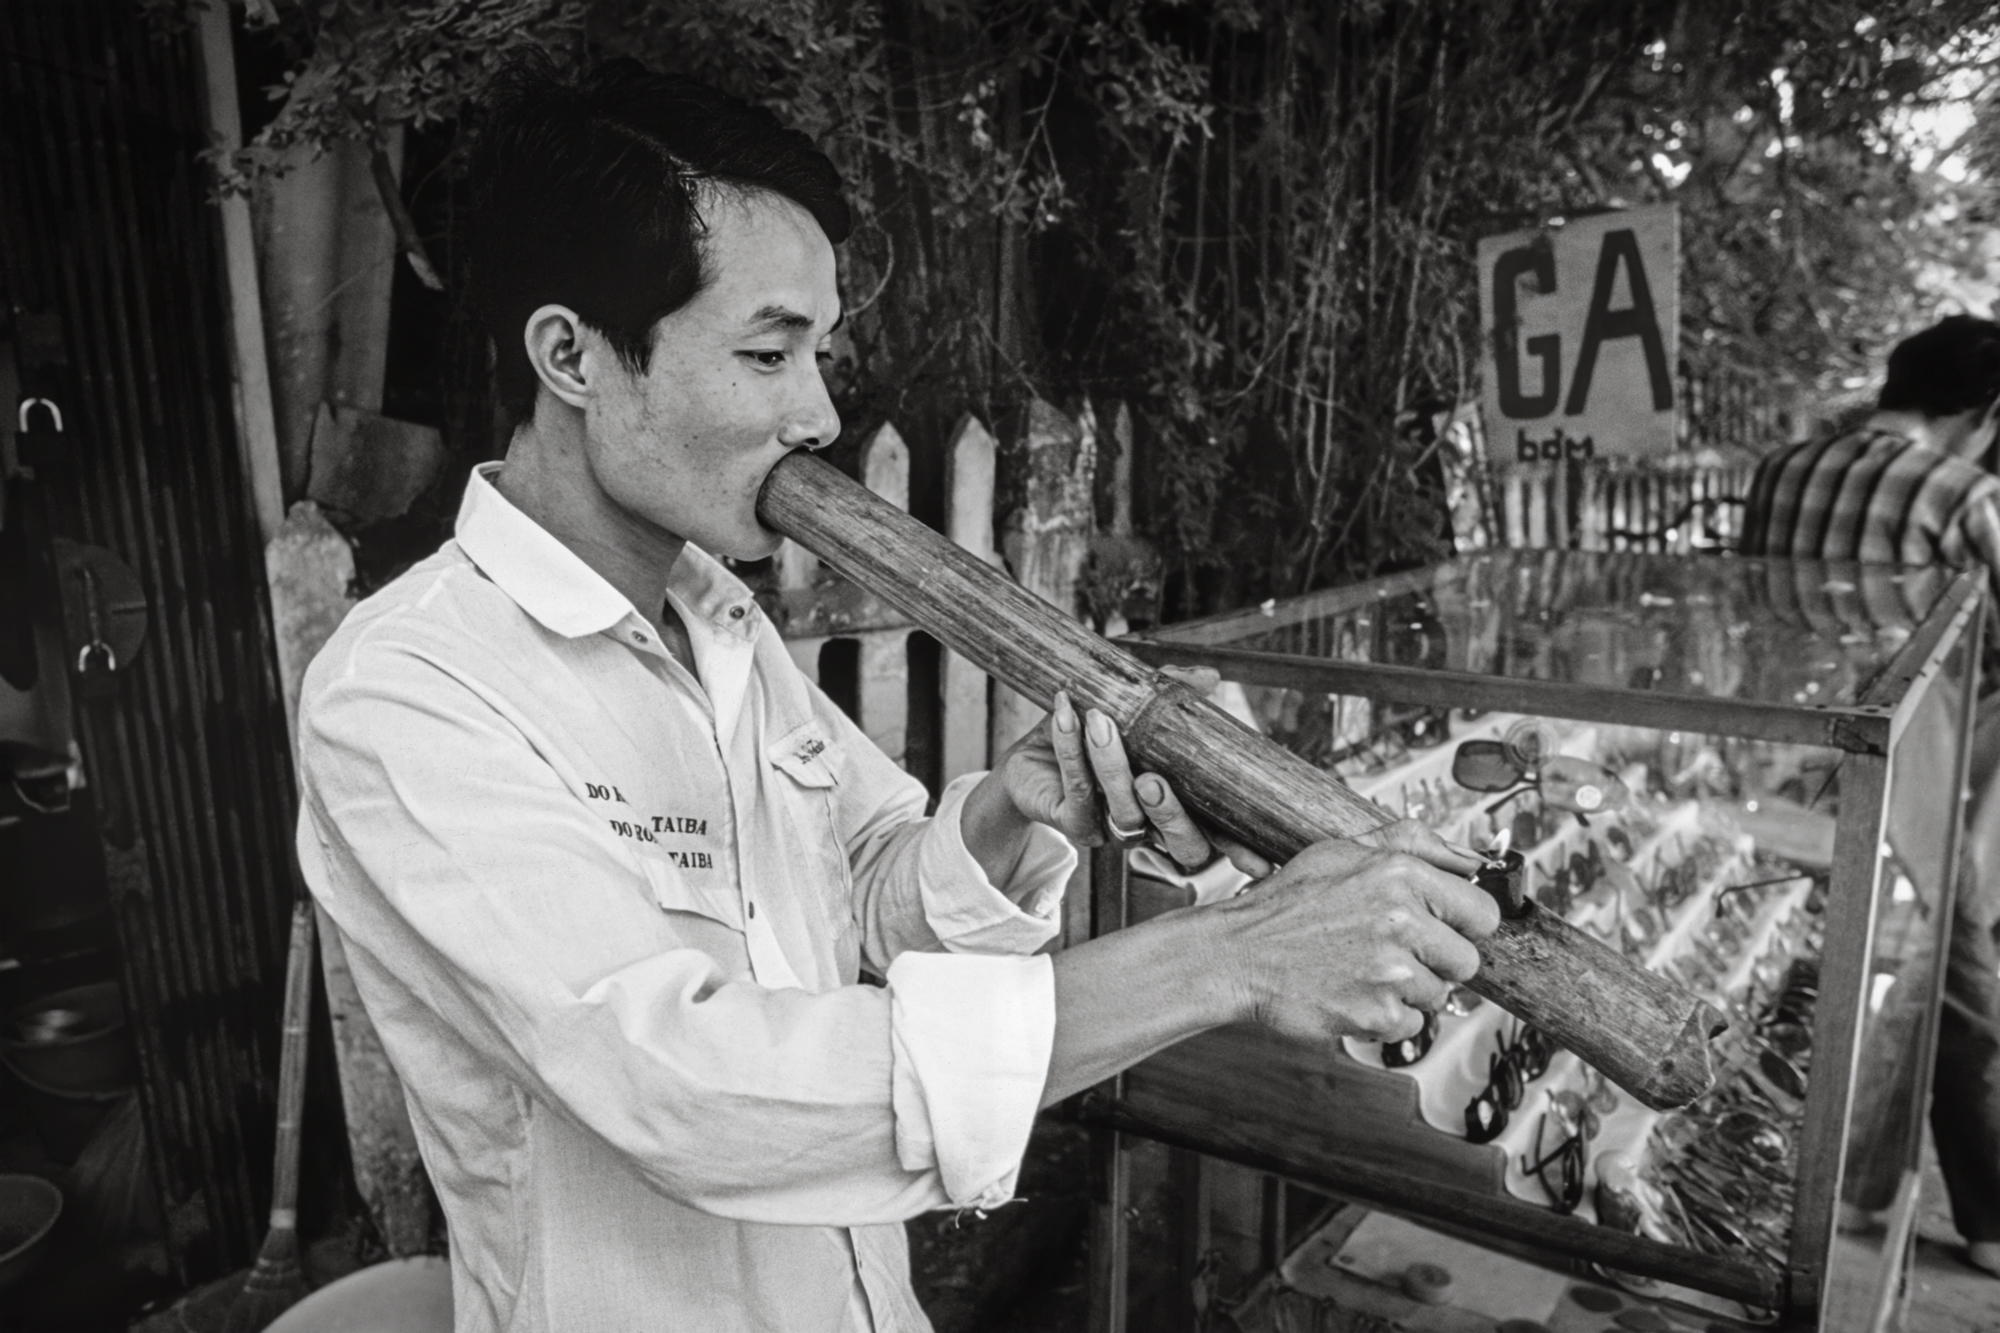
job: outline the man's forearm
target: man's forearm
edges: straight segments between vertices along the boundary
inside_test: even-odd
[[[1104,1080],[1153,1053],[1197,1033],[1249,1017],[1248,994],[1230,960],[1234,934],[1229,918],[1210,909],[1188,909],[1072,947],[1054,957],[1056,1027],[1043,1105],[1049,1105]]]

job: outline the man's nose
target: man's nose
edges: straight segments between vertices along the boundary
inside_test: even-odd
[[[820,451],[835,441],[841,429],[841,423],[823,379],[815,367],[809,385],[805,386],[802,396],[779,435],[780,441],[789,447]]]

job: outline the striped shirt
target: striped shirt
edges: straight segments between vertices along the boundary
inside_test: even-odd
[[[2000,591],[2000,479],[1970,461],[1937,451],[1896,432],[1867,427],[1796,446],[1765,457],[1758,467],[1747,506],[1741,548],[1744,554],[1961,568],[1983,563],[1988,573],[1989,595]]]

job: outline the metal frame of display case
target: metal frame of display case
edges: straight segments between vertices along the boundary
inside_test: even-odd
[[[1872,1272],[1848,1262],[1839,1318],[1827,1316],[1829,1266],[1839,1241],[1836,1225],[1888,839],[1890,767],[1898,741],[1950,654],[1964,646],[1972,666],[1958,718],[1957,792],[1963,794],[1977,676],[1982,584],[1976,572],[1955,577],[1851,705],[1793,704],[1533,679],[1242,649],[1231,643],[1281,626],[1358,611],[1400,595],[1422,592],[1475,557],[1170,627],[1121,642],[1150,664],[1216,668],[1226,680],[1398,704],[1510,712],[1838,749],[1845,754],[1830,870],[1814,1036],[1787,1266],[1782,1273],[1744,1257],[1707,1255],[1553,1212],[1505,1193],[1487,1149],[1414,1123],[1415,1084],[1334,1053],[1317,1053],[1243,1026],[1202,1034],[1149,1059],[1077,1100],[1076,1114],[1098,1131],[1093,1329],[1118,1333],[1126,1327],[1127,1183],[1119,1135],[1135,1135],[1233,1162],[1473,1238],[1673,1282],[1779,1313],[1785,1328],[1880,1328],[1894,1305],[1913,1234],[1923,1114],[1907,1113],[1902,1180]],[[1936,922],[1914,1097],[1927,1100],[1953,890],[1947,875]],[[1128,924],[1126,861],[1113,851],[1093,864],[1093,935]],[[1948,819],[1939,866],[1956,866],[1960,820]],[[1766,567],[1826,570],[1806,562],[1762,561]],[[1644,560],[1720,560],[1728,557],[1629,557]]]

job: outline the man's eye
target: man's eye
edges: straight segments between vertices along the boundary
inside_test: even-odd
[[[815,354],[816,359],[819,364],[824,365],[832,364],[835,359],[833,352],[829,349],[818,349]]]
[[[787,355],[783,351],[750,350],[743,353],[761,367],[774,369],[783,365]]]

